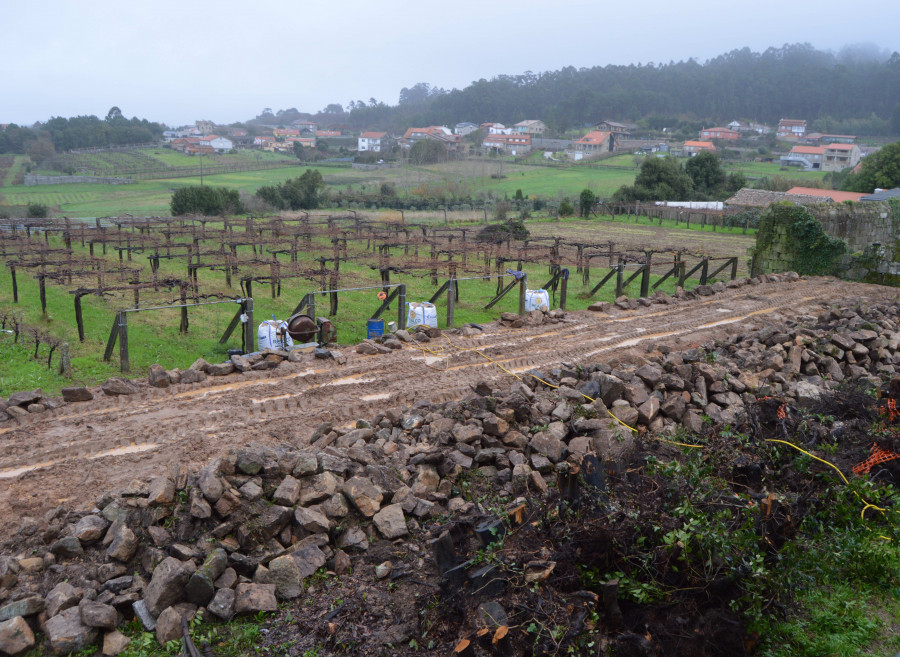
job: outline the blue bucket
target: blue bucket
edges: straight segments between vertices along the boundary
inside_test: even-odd
[[[367,338],[375,338],[382,337],[384,333],[384,319],[369,319],[367,322]]]

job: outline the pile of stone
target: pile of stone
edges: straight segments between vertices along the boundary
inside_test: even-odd
[[[498,325],[507,328],[520,328],[528,326],[536,326],[544,324],[557,324],[564,321],[567,315],[566,311],[559,309],[547,311],[536,309],[526,313],[521,316],[515,313],[502,312],[498,320]]]
[[[364,355],[386,354],[396,350],[402,349],[404,344],[413,344],[426,343],[438,338],[442,335],[442,329],[421,325],[407,330],[401,329],[376,338],[369,338],[358,344],[356,348],[357,353]],[[469,329],[449,329],[453,334],[471,334],[463,332]]]
[[[14,393],[5,401],[0,398],[0,421],[27,416],[31,414],[41,413],[64,405],[63,399],[44,397],[41,388],[30,391],[25,391]]]
[[[588,310],[598,312],[608,312],[615,309],[622,310],[632,310],[657,304],[675,304],[680,300],[701,298],[715,295],[730,289],[759,285],[764,283],[785,282],[793,282],[801,279],[794,271],[781,274],[765,274],[752,278],[737,278],[728,282],[718,281],[712,284],[699,285],[688,291],[678,285],[673,295],[669,295],[662,291],[658,291],[649,297],[630,298],[626,295],[619,296],[613,303],[598,301],[588,306]]]

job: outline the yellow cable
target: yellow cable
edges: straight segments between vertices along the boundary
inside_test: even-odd
[[[834,469],[839,475],[845,483],[849,485],[849,481],[840,470],[837,466],[823,459],[818,457],[787,441],[776,439],[766,439],[766,442],[773,442],[787,445],[801,452],[806,455],[827,465]]]

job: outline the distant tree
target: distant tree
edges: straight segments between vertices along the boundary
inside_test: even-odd
[[[558,210],[560,216],[566,217],[571,216],[575,213],[575,209],[572,203],[568,200],[563,200],[560,204]]]
[[[704,151],[689,159],[684,168],[687,175],[691,178],[695,195],[704,195],[708,197],[715,197],[724,187],[726,180],[726,174],[719,159],[715,154],[708,151]]]
[[[38,138],[30,142],[27,147],[26,151],[32,161],[37,165],[41,165],[47,160],[53,157],[57,153],[49,136],[45,133],[41,133]]]
[[[900,101],[895,106],[891,115],[891,126],[892,130],[895,135],[900,135]]]
[[[443,143],[429,139],[421,139],[414,144],[410,149],[409,156],[410,162],[417,165],[430,164],[441,162],[447,159],[447,150]]]
[[[638,175],[633,186],[623,186],[616,191],[613,198],[619,202],[650,201],[660,200],[679,201],[691,200],[693,182],[690,176],[686,173],[678,160],[670,155],[663,158],[650,157],[643,162]]]
[[[319,171],[308,169],[303,175],[297,178],[290,179],[279,185],[262,187],[257,190],[256,196],[271,206],[277,209],[305,210],[318,208],[324,199],[325,185],[324,179]]]
[[[118,106],[113,106],[108,112],[105,118],[105,121],[110,124],[115,124],[125,120],[121,110]]]
[[[597,200],[597,196],[589,189],[583,189],[579,196],[580,210],[580,217],[588,217],[593,208],[593,207]]]
[[[871,193],[877,188],[888,189],[900,187],[900,141],[891,144],[868,156],[863,160],[859,173],[850,175],[845,182],[845,188],[850,191],[866,193]]]
[[[499,222],[507,222],[508,215],[512,208],[511,204],[507,201],[503,200],[495,204],[493,211],[494,219]]]
[[[228,214],[237,214],[243,212],[238,190],[221,187],[197,186],[190,186],[176,190],[171,197],[170,209],[174,217],[190,214],[198,214],[206,216],[222,216]]]
[[[321,112],[323,114],[344,114],[344,109],[342,105],[337,103],[331,103],[326,106]]]
[[[38,203],[29,203],[26,212],[28,218],[44,218],[48,217],[50,213],[49,209],[46,205]]]

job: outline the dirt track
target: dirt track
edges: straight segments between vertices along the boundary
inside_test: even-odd
[[[225,447],[250,442],[304,444],[321,421],[340,425],[373,415],[383,408],[408,406],[420,400],[441,401],[457,398],[479,380],[511,380],[510,376],[475,352],[458,349],[477,349],[516,373],[565,361],[579,363],[638,357],[658,343],[686,346],[766,323],[778,315],[784,318],[818,314],[824,306],[841,299],[858,299],[861,303],[899,299],[896,289],[819,278],[791,283],[773,283],[730,290],[712,297],[606,315],[587,312],[570,313],[566,323],[513,330],[488,327],[484,335],[470,338],[439,338],[424,346],[441,353],[439,357],[411,348],[381,356],[360,356],[346,348],[347,365],[311,359],[299,364],[284,363],[275,371],[210,379],[200,384],[175,386],[160,391],[147,387],[134,397],[99,398],[0,426],[0,520],[37,514],[61,503],[72,509],[89,509],[103,492],[123,487],[135,479],[146,480],[165,471],[169,463],[179,461],[191,466],[204,463]]]

